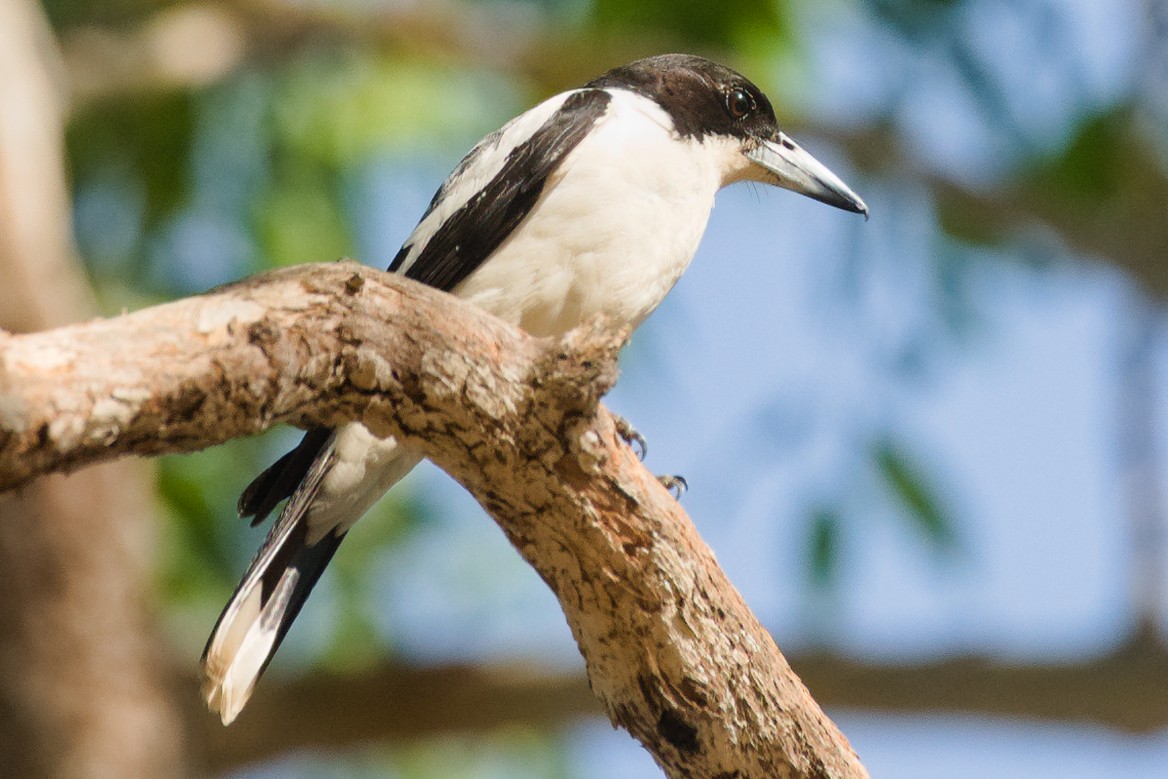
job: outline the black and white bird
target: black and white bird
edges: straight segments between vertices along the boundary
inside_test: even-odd
[[[783,187],[840,208],[867,215],[867,206],[850,188],[779,129],[770,101],[756,86],[735,71],[696,56],[672,54],[647,58],[610,71],[582,87],[548,98],[479,142],[446,179],[388,269],[464,298],[537,336],[560,334],[601,313],[618,324],[636,326],[655,309],[688,266],[698,246],[719,188],[737,181],[753,181]],[[227,725],[236,718],[317,580],[348,531],[377,500],[420,461],[421,455],[354,422],[335,429],[310,430],[297,447],[254,480],[239,499],[239,515],[261,522],[284,498],[290,498],[216,625],[203,654],[206,700]]]

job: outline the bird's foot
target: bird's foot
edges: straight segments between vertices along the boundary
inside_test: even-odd
[[[688,488],[688,484],[685,478],[679,475],[662,475],[657,478],[663,486],[668,490],[675,500],[679,500],[684,495]]]
[[[640,461],[644,461],[647,454],[647,445],[645,440],[641,434],[635,429],[629,421],[618,415],[614,415],[614,420],[617,434],[629,445],[634,449],[634,452]]]
[[[643,461],[647,454],[647,445],[645,439],[632,425],[626,418],[613,414],[617,434],[632,448],[639,460]],[[676,500],[680,499],[688,489],[688,484],[685,478],[679,475],[662,475],[657,478]]]

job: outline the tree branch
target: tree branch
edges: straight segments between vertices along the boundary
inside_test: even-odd
[[[470,424],[471,403],[460,400],[461,393],[481,393],[478,420],[485,425],[492,414],[517,413],[523,377],[541,368],[540,358],[578,360],[578,397],[570,394],[572,409],[589,409],[615,380],[615,358],[622,337],[601,331],[581,333],[574,353],[547,354],[547,345],[521,335],[519,331],[448,295],[350,263],[303,266],[252,279],[209,293],[127,315],[29,335],[0,337],[0,490],[15,487],[47,471],[65,470],[127,454],[147,455],[200,449],[284,423],[299,425],[333,425],[359,417],[378,434],[397,434],[430,454],[432,427]],[[438,402],[454,419],[433,419],[433,406]],[[440,314],[444,328],[436,332],[433,323]],[[467,416],[456,415],[460,403]]]
[[[318,671],[291,678],[270,674],[239,722],[226,730],[208,716],[194,692],[199,684],[190,667],[183,672],[192,752],[210,775],[226,774],[285,753],[294,748],[339,752],[366,743],[397,743],[458,732],[481,732],[518,725],[548,729],[602,713],[581,674],[463,665],[420,667],[388,662],[356,672],[337,675]],[[1104,656],[1073,663],[1017,664],[977,655],[951,657],[929,662],[879,664],[828,652],[794,656],[791,663],[822,705],[879,713],[986,715],[1077,725],[1102,726],[1136,734],[1154,733],[1168,725],[1168,698],[1163,693],[1168,674],[1168,650],[1155,631],[1144,627],[1125,643]]]
[[[581,673],[542,673],[528,669],[465,665],[447,665],[422,668],[388,662],[359,672],[343,673],[314,672],[292,678],[269,674],[239,719],[227,729],[207,713],[197,693],[200,684],[188,667],[184,684],[190,694],[184,697],[192,752],[204,776],[235,774],[243,768],[299,750],[338,753],[368,744],[399,744],[451,733],[481,733],[504,727],[524,726],[543,730],[574,720],[604,715]]]
[[[625,335],[595,323],[557,339],[535,339],[459,300],[394,276],[346,263],[287,269],[192,298],[108,320],[0,341],[0,489],[21,485],[38,474],[122,455],[194,450],[279,423],[332,424],[359,418],[377,434],[396,436],[425,454],[471,491],[556,594],[586,662],[591,685],[612,720],[639,739],[671,777],[865,777],[866,773],[844,737],[825,716],[720,569],[679,505],[619,440],[611,417],[598,400],[616,379],[616,357]]]

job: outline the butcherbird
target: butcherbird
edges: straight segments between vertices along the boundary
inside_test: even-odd
[[[637,326],[656,308],[692,260],[720,187],[746,180],[782,187],[866,217],[867,206],[851,189],[780,130],[768,98],[744,76],[702,57],[673,54],[646,58],[609,71],[584,86],[547,99],[478,142],[442,184],[418,224],[391,263],[389,270],[457,295],[536,336],[558,335],[601,313],[617,325]],[[239,514],[259,523],[285,498],[289,499],[213,630],[203,654],[206,700],[227,725],[236,718],[309,594],[345,536],[367,509],[420,461],[421,455],[389,438],[378,439],[357,421],[335,429],[309,429],[300,444],[254,480],[239,499]]]

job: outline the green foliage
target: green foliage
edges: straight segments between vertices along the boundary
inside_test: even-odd
[[[934,475],[900,442],[890,436],[882,436],[872,444],[868,462],[880,484],[900,509],[899,516],[905,520],[910,530],[926,541],[934,552],[947,556],[959,549],[959,538],[951,510],[939,494]],[[828,592],[838,584],[844,541],[847,535],[849,522],[865,521],[867,510],[843,509],[831,503],[814,506],[807,519],[805,558],[808,583],[816,590]],[[864,499],[864,506],[870,505],[870,500]]]
[[[523,728],[510,727],[486,732],[422,740],[390,748],[381,747],[360,751],[349,750],[325,757],[307,753],[281,766],[280,776],[290,779],[383,779],[388,776],[397,779],[570,779],[573,775],[565,748],[555,735]]]
[[[631,35],[668,37],[695,48],[730,49],[746,40],[770,39],[772,45],[786,40],[790,34],[790,26],[781,3],[770,0],[726,0],[722,3],[705,0],[646,0],[639,2],[624,0],[596,0],[593,9],[593,22],[606,33],[623,33]]]
[[[133,23],[142,19],[143,15],[158,10],[162,4],[157,0],[103,0],[99,3],[88,0],[42,0],[42,4],[51,23],[56,27],[71,25],[90,24],[124,25]]]
[[[145,292],[157,299],[189,294],[266,267],[358,255],[346,194],[349,178],[379,156],[402,152],[450,155],[450,149],[465,149],[528,101],[511,83],[484,73],[465,74],[432,62],[384,54],[364,47],[312,46],[265,70],[244,70],[202,92],[139,96],[95,105],[73,118],[68,135],[72,178],[98,214],[140,206],[132,237],[110,239],[111,219],[78,219],[78,240],[83,248],[115,245],[118,257],[87,257],[133,277],[133,293],[109,273],[96,273],[111,311],[143,301],[120,296]],[[130,192],[133,203],[116,202]]]
[[[906,447],[894,440],[886,437],[877,441],[873,449],[872,456],[877,474],[902,508],[912,527],[937,550],[946,552],[956,549],[957,539],[954,523],[947,513],[930,476],[922,465],[908,454]]]
[[[71,178],[80,184],[112,168],[141,182],[144,193],[146,228],[152,228],[188,200],[190,191],[189,169],[183,162],[190,158],[195,127],[194,116],[196,98],[188,93],[142,94],[131,101],[106,102],[92,106],[68,124],[66,139]]]
[[[342,210],[335,174],[329,170],[303,165],[287,165],[287,171],[277,175],[259,198],[255,226],[259,252],[267,265],[280,266],[356,255],[349,224]]]
[[[403,750],[391,761],[402,779],[566,779],[571,775],[559,745],[541,734],[513,728],[485,741],[478,739],[446,739]]]
[[[810,583],[818,589],[826,589],[835,583],[838,572],[842,525],[842,519],[837,509],[833,507],[821,507],[814,510],[810,517],[807,548],[808,576]]]
[[[1070,198],[1077,200],[1104,200],[1115,195],[1124,179],[1127,163],[1124,158],[1131,148],[1124,140],[1124,128],[1131,120],[1121,111],[1112,111],[1085,119],[1060,154],[1046,159],[1037,166],[1032,175],[1033,180],[1051,199]]]
[[[281,70],[273,96],[273,133],[282,149],[295,159],[316,161],[333,170],[350,167],[388,149],[405,149],[414,153],[426,149],[469,148],[470,144],[524,106],[525,100],[503,80],[489,73],[460,71],[426,60],[379,54],[366,49],[320,49],[311,50]]]
[[[899,34],[912,39],[922,39],[935,36],[945,31],[952,21],[954,11],[964,4],[964,0],[866,0],[866,5],[874,17],[894,28]]]
[[[247,559],[248,525],[235,517],[234,504],[248,474],[259,469],[259,448],[253,440],[232,443],[219,448],[182,456],[170,456],[159,459],[158,492],[170,519],[161,576],[164,594],[172,601],[190,603],[222,598],[232,590]]]

